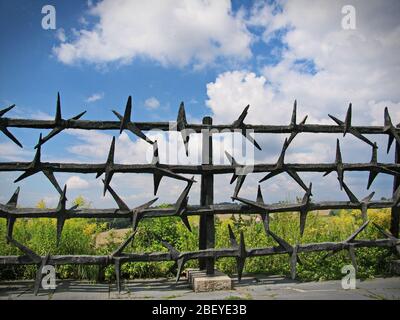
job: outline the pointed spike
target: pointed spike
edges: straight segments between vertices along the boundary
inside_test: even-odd
[[[359,203],[359,201],[356,196],[355,196],[344,182],[343,183],[343,187],[346,193],[350,200],[350,202],[355,203]]]
[[[178,271],[177,269],[176,283],[178,283],[180,279],[181,274],[185,263],[185,257],[181,256],[183,257],[180,257],[177,261]]]
[[[23,245],[14,239],[12,238],[7,238],[8,241],[19,249],[25,254],[35,263],[40,263],[41,261],[41,257],[33,251],[27,247]]]
[[[387,148],[387,152],[388,154],[394,141],[394,136],[390,134],[389,133],[388,140]]]
[[[48,170],[42,170],[43,173],[55,188],[58,192],[60,194],[62,194],[62,190],[52,171]]]
[[[115,136],[113,136],[109,151],[108,156],[106,163],[108,165],[114,164],[115,145]]]
[[[384,112],[384,131],[386,131],[390,129],[393,125],[391,119],[388,109],[388,107],[385,107]]]
[[[345,119],[344,126],[343,136],[345,136],[347,132],[348,132],[351,127],[352,111],[352,103],[350,103],[347,111]]]
[[[238,165],[238,164],[232,155],[226,151],[225,150],[225,154],[229,161],[231,165],[236,166],[234,165]]]
[[[153,176],[154,188],[154,195],[156,195],[162,178],[163,176],[154,172]]]
[[[334,122],[340,126],[344,126],[344,122],[343,122],[337,118],[329,114],[328,115]]]
[[[177,260],[180,254],[180,252],[168,242],[163,240],[161,240],[162,245],[166,248],[167,248],[170,254],[171,254],[171,258],[174,260]]]
[[[15,104],[12,105],[4,109],[0,110],[0,117],[1,117],[6,113],[15,107]]]
[[[367,186],[367,190],[369,190],[369,189],[379,172],[375,170],[371,169],[369,172],[369,176]]]
[[[10,207],[16,208],[18,200],[19,193],[20,191],[20,187],[17,187],[17,188],[14,193],[9,200],[6,205]]]
[[[260,146],[252,136],[246,132],[247,131],[243,129],[242,131],[242,135],[251,143],[259,150],[262,150]]]
[[[123,118],[121,122],[120,129],[120,134],[124,130],[131,121],[132,100],[132,98],[133,97],[129,96],[127,101],[125,109]]]
[[[337,139],[336,152],[336,156],[335,163],[338,164],[342,164],[342,157],[340,148],[340,144],[339,139]]]
[[[58,218],[57,216],[57,234],[56,241],[56,245],[58,248],[61,240],[61,237],[63,229],[65,223],[65,219],[64,218],[59,216]]]
[[[377,164],[377,150],[378,148],[376,142],[375,142],[372,148],[372,154],[370,162],[372,164]]]
[[[183,215],[185,214],[181,215],[180,216],[181,220],[185,226],[189,231],[189,232],[193,232],[192,231],[187,215]]]
[[[293,170],[287,169],[286,171],[292,179],[294,179],[297,183],[299,185],[306,191],[308,191],[308,189],[307,187],[300,177],[297,172]]]
[[[290,244],[283,239],[278,236],[271,231],[269,231],[269,235],[271,235],[274,240],[278,243],[280,247],[289,252],[292,252],[293,248]]]
[[[303,196],[302,203],[303,205],[307,205],[310,201],[310,197],[312,196],[312,183],[310,182],[309,186],[306,191],[305,195]]]
[[[157,165],[158,165],[160,161],[159,158],[159,153],[157,140],[155,140],[153,144],[153,155],[152,164]]]
[[[23,148],[22,144],[21,144],[15,136],[5,127],[0,125],[0,131],[4,133],[7,137],[20,147]]]
[[[6,239],[8,244],[10,242],[9,239],[11,239],[13,236],[13,230],[16,219],[14,216],[11,216],[7,217],[7,234]]]
[[[280,155],[276,164],[277,167],[282,167],[284,164],[284,159],[285,155],[288,145],[288,140],[286,137],[283,145],[282,148]]]
[[[57,99],[56,110],[55,120],[54,120],[56,124],[57,125],[59,125],[61,123],[62,117],[61,112],[61,108],[60,95],[58,91],[57,95]]]
[[[133,231],[131,235],[111,254],[112,257],[119,256],[121,255],[122,251],[126,248],[129,243],[133,242],[135,235],[137,231]]]
[[[86,114],[87,111],[86,110],[82,112],[75,116],[68,120],[78,120],[85,114]]]
[[[360,201],[363,203],[364,203],[368,204],[371,200],[375,194],[375,192],[371,192],[371,193]]]
[[[308,211],[306,210],[301,210],[300,213],[300,234],[301,238],[303,236],[306,224],[306,222]]]
[[[261,213],[261,218],[263,222],[264,229],[265,231],[267,236],[269,235],[270,229],[270,220],[269,213]]]
[[[238,243],[232,229],[230,224],[228,224],[228,229],[230,241],[231,246],[235,248],[238,248]]]
[[[237,197],[240,190],[245,180],[246,176],[247,175],[239,175],[237,181],[235,188],[233,197]]]
[[[242,127],[244,124],[244,120],[247,115],[250,105],[247,105],[242,112],[238,118],[238,119],[233,122],[232,126],[236,128]]]
[[[294,101],[294,102],[292,114],[290,125],[293,127],[297,126],[296,125],[297,109],[297,100]]]
[[[242,276],[245,264],[245,261],[247,256],[247,252],[246,250],[244,236],[243,231],[241,231],[240,234],[240,241],[238,249],[239,253],[239,255],[237,258],[237,262],[238,280],[240,283]]]
[[[359,234],[368,226],[369,222],[369,220],[368,220],[364,222],[353,234],[344,241],[345,243],[349,243],[353,241],[358,235]]]
[[[108,185],[106,187],[107,191],[109,191],[112,196],[114,200],[117,204],[119,209],[123,211],[130,211],[129,207],[126,204],[117,194],[111,187],[112,186]],[[103,184],[106,185],[105,181],[106,180],[102,179]]]
[[[374,222],[373,223],[373,224],[378,231],[383,235],[390,239],[395,240],[397,240],[397,238],[393,236],[390,232],[387,231],[383,228]]]
[[[58,204],[56,210],[60,212],[61,211],[65,211],[66,207],[66,202],[67,200],[66,195],[67,185],[64,185],[64,188],[60,196]]]
[[[132,211],[137,212],[141,212],[146,209],[147,209],[154,203],[158,200],[158,197],[157,197],[153,199],[133,209]]]
[[[261,203],[264,204],[264,202],[262,194],[260,185],[258,185],[257,196],[256,201],[257,203]]]
[[[179,131],[184,129],[185,128],[187,124],[186,115],[185,111],[184,102],[182,101],[179,108],[177,119],[177,123],[178,129]]]
[[[180,195],[175,204],[175,214],[178,215],[184,215],[182,214],[186,211],[188,195],[192,186],[194,177],[192,177],[192,181],[188,181],[187,185]]]

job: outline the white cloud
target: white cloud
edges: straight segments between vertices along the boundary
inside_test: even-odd
[[[100,100],[104,98],[104,93],[100,92],[102,93],[95,93],[90,96],[85,100],[90,103]]]
[[[151,98],[146,99],[144,103],[147,108],[152,110],[157,109],[160,105],[160,104],[159,100],[154,97],[149,97]]]
[[[82,178],[78,176],[71,176],[66,182],[68,189],[84,189],[89,187],[89,182]]]
[[[154,0],[150,1],[104,0],[95,4],[89,8],[89,13],[100,20],[92,29],[80,29],[75,40],[60,44],[52,49],[58,59],[65,64],[73,64],[81,61],[98,64],[113,62],[128,63],[135,58],[147,58],[165,65],[185,66],[193,62],[197,68],[214,62],[220,57],[243,60],[251,56],[250,45],[252,38],[245,25],[241,10],[235,15],[232,11],[231,4],[229,0],[210,1],[198,0],[182,1],[166,0],[161,2]]]
[[[65,34],[65,30],[63,28],[59,28],[58,30],[57,28],[56,34],[56,38],[61,42],[66,42],[67,39]]]

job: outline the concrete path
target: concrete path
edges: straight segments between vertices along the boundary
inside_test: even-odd
[[[239,285],[235,280],[234,290],[203,293],[194,293],[189,287],[185,280],[181,280],[177,285],[172,279],[160,279],[138,280],[124,282],[123,291],[119,294],[116,289],[115,283],[92,283],[80,281],[57,281],[57,289],[45,291],[42,288],[37,296],[33,296],[33,281],[0,282],[0,300],[10,299],[72,300],[141,299],[174,299],[203,300],[215,299],[219,300],[226,299],[230,300],[243,299],[275,300],[284,299],[301,299],[310,300],[317,299],[350,300],[381,299],[400,300],[400,277],[382,278],[357,282],[355,290],[344,290],[341,286],[341,281],[309,282],[303,283],[279,277],[258,275],[244,277]]]

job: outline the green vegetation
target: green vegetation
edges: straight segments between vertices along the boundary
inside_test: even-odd
[[[101,222],[90,219],[70,219],[65,224],[60,247],[56,248],[56,219],[18,219],[14,228],[14,238],[40,254],[110,254],[119,244],[114,242],[112,232],[108,233],[108,240],[106,245],[96,248],[96,236],[109,228],[113,221]],[[304,235],[300,239],[298,217],[296,213],[280,213],[272,216],[271,230],[292,244],[344,240],[362,224],[359,210],[338,210],[331,216],[309,213]],[[145,219],[140,222],[133,246],[126,247],[126,252],[145,252],[166,251],[159,241],[160,238],[169,242],[181,251],[197,250],[198,241],[198,217],[189,217],[193,232],[189,232],[177,217],[166,217],[154,219]],[[238,239],[240,230],[244,231],[247,248],[270,246],[276,246],[275,242],[265,234],[262,223],[257,221],[256,216],[238,216],[226,215],[222,218],[216,218],[216,248],[229,247],[228,223],[232,228]],[[338,279],[342,277],[341,270],[342,266],[351,262],[346,252],[340,252],[325,260],[321,259],[326,253],[301,254],[302,265],[298,265],[298,278],[302,280],[319,280]],[[387,249],[377,248],[364,248],[356,251],[359,268],[357,278],[366,278],[386,274],[391,252]],[[121,269],[123,278],[129,279],[150,277],[173,276],[176,270],[173,262],[163,262],[145,263],[125,263]],[[245,272],[289,275],[288,255],[277,255],[266,257],[257,257],[246,260]],[[69,266],[57,266],[57,277],[61,279],[70,278],[96,280],[98,266]],[[36,266],[0,266],[0,279],[29,279],[35,276]],[[21,255],[20,250],[5,242],[6,226],[6,219],[0,219],[0,255]],[[390,209],[369,210],[369,218],[385,228],[389,229],[390,217]],[[216,261],[216,267],[223,272],[230,274],[236,273],[236,262],[234,258],[222,258]],[[370,226],[360,234],[358,238],[371,239],[382,237]],[[115,276],[113,266],[108,266],[105,271],[105,279],[112,280]],[[192,260],[187,263],[185,267],[197,267],[197,261]],[[82,206],[89,205],[82,199],[77,199],[76,203]],[[44,208],[45,204],[41,202],[40,206]]]

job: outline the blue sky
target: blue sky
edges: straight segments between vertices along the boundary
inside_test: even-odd
[[[201,1],[179,2],[87,1],[8,1],[0,0],[0,40],[2,44],[0,64],[0,102],[2,108],[14,103],[17,107],[8,113],[8,117],[45,118],[54,116],[57,91],[61,94],[63,117],[67,119],[86,109],[85,119],[116,120],[110,109],[123,111],[128,95],[133,97],[133,119],[139,121],[175,121],[180,101],[184,101],[188,119],[198,123],[204,115],[212,115],[216,123],[231,123],[247,104],[251,105],[247,122],[252,123],[288,123],[294,99],[298,99],[300,117],[309,114],[309,123],[330,123],[327,113],[343,118],[349,102],[353,102],[354,124],[382,125],[384,106],[389,106],[394,123],[400,122],[399,63],[400,6],[396,1],[379,2],[343,1],[332,2],[318,1],[312,6],[303,1],[222,1],[211,3]],[[49,161],[71,161],[104,162],[112,135],[117,137],[117,159],[125,163],[143,162],[150,148],[130,134],[111,132],[83,132],[70,130],[59,135],[43,146],[43,159]],[[288,161],[333,162],[336,137],[343,139],[343,158],[349,162],[370,160],[370,149],[351,137],[305,135],[297,138],[288,155]],[[82,194],[97,207],[113,206],[110,197],[101,198],[101,183],[91,175],[56,174],[60,184],[69,184],[70,199]],[[0,134],[0,161],[30,160],[39,135],[39,130],[11,129],[25,147],[21,151]],[[151,176],[126,175],[115,177],[115,184],[126,201],[133,205],[147,200],[151,189]],[[33,205],[43,198],[51,206],[57,202],[57,193],[40,173],[21,182],[21,204]],[[283,198],[293,198],[303,193],[285,174],[261,185],[268,201],[282,200],[281,184],[288,184]],[[322,182],[320,175],[303,175],[307,182],[315,180],[318,190],[315,194],[317,199],[329,197],[344,199],[333,174]],[[258,135],[264,151],[255,153],[256,161],[275,162],[285,136],[266,137]],[[160,187],[161,201],[174,202],[184,185],[166,178]],[[347,3],[356,8],[357,26],[355,30],[344,30],[341,26],[341,9]],[[44,30],[41,25],[42,7],[50,3],[56,8],[56,30]],[[5,201],[16,186],[13,182],[19,173],[1,173],[0,201]],[[216,201],[228,201],[234,187],[227,184],[230,177],[217,178]],[[391,178],[380,174],[374,185],[378,196],[390,196]],[[366,175],[348,175],[349,182],[360,196],[365,196]],[[386,156],[384,137],[372,137],[379,144],[379,161],[392,161],[393,151]],[[246,181],[242,196],[255,197],[257,176]],[[198,185],[193,191],[191,202],[198,202]],[[177,139],[173,136],[160,138],[163,144]],[[195,149],[199,140],[194,138],[191,143]]]

